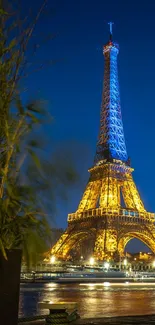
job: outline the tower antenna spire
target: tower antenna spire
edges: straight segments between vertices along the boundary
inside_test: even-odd
[[[108,24],[110,29],[110,41],[112,41],[112,36],[113,32],[112,31],[112,27],[114,23],[113,22],[109,22]]]

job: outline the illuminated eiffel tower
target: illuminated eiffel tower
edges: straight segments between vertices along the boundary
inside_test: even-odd
[[[155,234],[154,219],[155,215],[146,211],[135,184],[132,177],[132,170],[127,153],[125,142],[121,112],[117,63],[117,56],[119,52],[119,46],[112,39],[112,23],[110,23],[110,37],[108,42],[103,48],[103,52],[105,60],[104,82],[103,89],[101,110],[100,129],[95,159],[93,167],[89,169],[90,177],[82,198],[76,212],[68,215],[68,227],[64,233],[52,249],[51,254],[61,258],[66,259],[70,256],[70,252],[73,248],[77,249],[82,242],[89,238],[93,247],[94,257],[100,260],[114,258],[117,256],[123,256],[126,244],[133,238],[138,238],[150,248],[155,254]]]

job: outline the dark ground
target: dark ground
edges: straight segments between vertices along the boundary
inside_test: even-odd
[[[144,316],[134,316],[116,317],[112,317],[93,319],[80,319],[75,322],[70,323],[70,324],[75,325],[103,325],[133,325],[131,324],[146,325],[153,324],[155,325],[155,315],[146,315]],[[45,325],[45,321],[43,320],[36,320],[38,321],[28,322],[19,322],[19,325],[23,324],[26,325]]]

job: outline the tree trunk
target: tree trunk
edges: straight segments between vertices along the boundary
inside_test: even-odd
[[[15,249],[17,250],[8,250],[7,253],[8,260],[5,260],[0,250],[0,324],[7,325],[17,325],[18,321],[18,310],[19,298],[20,280],[21,258],[22,254],[21,250]]]

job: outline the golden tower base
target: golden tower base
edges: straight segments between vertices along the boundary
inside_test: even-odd
[[[155,253],[155,237],[154,214],[146,211],[142,202],[135,184],[131,175],[132,169],[120,161],[116,161],[112,163],[103,162],[103,164],[90,169],[90,178],[82,199],[76,212],[68,215],[68,228],[58,241],[51,251],[51,254],[63,259],[67,259],[70,255],[70,251],[87,238],[94,241],[93,242],[94,257],[99,260],[108,259],[113,259],[118,256],[123,256],[126,244],[133,238],[138,238],[144,243]],[[123,203],[126,207],[122,207]],[[98,202],[99,207],[96,207]]]

